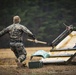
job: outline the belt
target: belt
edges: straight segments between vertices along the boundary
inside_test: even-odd
[[[9,42],[22,42],[22,40],[12,40]]]

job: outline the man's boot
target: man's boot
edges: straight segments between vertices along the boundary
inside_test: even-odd
[[[23,66],[23,65],[20,61],[19,59],[15,59],[16,62],[18,67],[19,67],[19,68]]]

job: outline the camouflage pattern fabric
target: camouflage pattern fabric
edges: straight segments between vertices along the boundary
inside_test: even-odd
[[[25,60],[26,59],[26,55],[27,55],[26,51],[23,45],[23,43],[19,42],[10,42],[10,47],[12,51],[13,51],[15,55],[20,61],[21,62]]]
[[[14,53],[17,58],[20,59],[21,62],[25,60],[26,58],[26,54],[27,54],[25,49],[24,48],[22,41],[23,41],[22,36],[23,32],[27,34],[29,34],[27,35],[33,38],[31,39],[35,39],[35,38],[32,32],[24,26],[18,23],[17,24],[13,24],[9,26],[1,31],[0,32],[0,36],[2,36],[7,33],[9,33],[10,41],[10,45],[11,49]]]

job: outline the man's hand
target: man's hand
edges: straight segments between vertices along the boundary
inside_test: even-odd
[[[38,40],[36,39],[33,41],[36,43],[38,43]]]
[[[66,26],[67,31],[68,30],[73,29],[73,26],[71,24],[70,26]]]
[[[64,23],[62,23],[66,26],[66,30],[68,30],[68,31],[72,29],[73,29],[73,25],[69,25],[69,26]]]

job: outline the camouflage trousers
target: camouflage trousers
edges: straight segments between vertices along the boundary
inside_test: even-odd
[[[26,58],[26,56],[27,54],[25,49],[23,43],[19,42],[10,42],[10,47],[11,49],[14,53],[18,60],[19,58],[20,62],[23,62]]]

